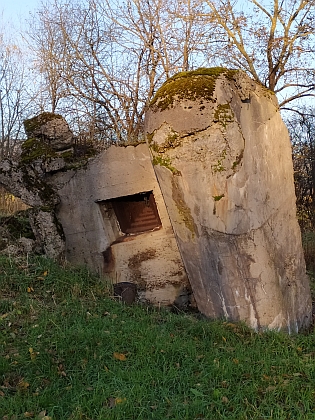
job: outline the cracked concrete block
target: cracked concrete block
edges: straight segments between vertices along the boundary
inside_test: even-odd
[[[34,209],[30,212],[29,216],[32,229],[37,240],[42,246],[45,253],[48,257],[56,260],[61,262],[64,261],[65,251],[65,245],[64,236],[62,228],[55,215],[54,211],[44,211],[41,209]]]
[[[189,290],[189,284],[160,189],[153,170],[147,145],[141,143],[137,146],[120,147],[112,146],[89,161],[85,167],[72,171],[72,176],[64,172],[55,173],[52,178],[54,185],[60,185],[58,192],[60,203],[57,209],[57,216],[63,228],[66,240],[66,259],[74,264],[84,264],[108,278],[114,283],[129,282],[137,285],[139,300],[159,305],[173,305],[185,290]],[[159,216],[158,226],[151,227],[152,213],[144,213],[141,226],[132,233],[123,232],[123,226],[117,215],[126,212],[130,217],[134,216],[129,213],[128,200],[134,198],[141,203],[148,195],[153,196]],[[145,201],[141,212],[148,209]]]
[[[25,120],[24,123],[25,130],[28,138],[31,139],[35,138],[48,145],[55,151],[60,151],[68,149],[73,146],[74,141],[74,137],[72,132],[69,127],[65,119],[61,116],[57,114],[46,112],[44,112],[30,119]]]
[[[255,329],[282,329],[295,332],[311,323],[311,301],[309,283],[306,273],[299,226],[296,217],[295,197],[290,142],[288,132],[281,118],[275,95],[253,81],[245,73],[219,68],[181,73],[168,80],[157,93],[151,104],[146,116],[146,136],[153,158],[153,163],[199,310],[209,317],[242,320]]]

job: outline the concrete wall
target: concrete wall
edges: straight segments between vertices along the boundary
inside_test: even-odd
[[[55,174],[54,184],[58,183],[58,193],[62,201],[57,210],[57,215],[63,227],[66,238],[66,256],[69,261],[76,264],[84,264],[108,277],[114,282],[128,281],[137,283],[141,298],[157,304],[166,304],[179,303],[186,298],[189,285],[162,195],[153,170],[147,145],[141,144],[137,146],[120,147],[112,146],[90,161],[84,169]],[[110,200],[119,197],[128,196],[152,190],[162,224],[161,228],[138,234],[126,235],[121,232],[115,213],[111,210]]]

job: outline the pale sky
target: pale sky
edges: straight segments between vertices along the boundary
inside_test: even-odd
[[[0,0],[0,14],[4,13],[3,14],[3,20],[9,24],[9,26],[13,26],[18,29],[25,24],[25,19],[29,19],[29,13],[34,11],[40,3],[40,0]]]

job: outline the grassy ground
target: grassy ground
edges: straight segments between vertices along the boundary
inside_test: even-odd
[[[110,299],[107,285],[81,269],[61,269],[45,258],[14,261],[0,256],[0,420],[16,420],[30,418],[49,420],[104,419],[182,420],[221,419],[315,419],[315,335],[313,331],[295,336],[276,333],[257,334],[240,324],[206,321],[190,315],[181,315],[137,305],[129,307]]]

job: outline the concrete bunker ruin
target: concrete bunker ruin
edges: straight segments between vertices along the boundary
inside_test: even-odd
[[[296,331],[308,326],[311,320],[311,300],[301,243],[301,237],[296,217],[290,142],[287,131],[281,119],[276,99],[273,94],[241,72],[215,68],[181,73],[168,80],[152,100],[145,122],[147,143],[134,146],[114,146],[90,156],[77,158],[68,126],[58,115],[56,125],[53,115],[47,113],[26,123],[28,136],[20,162],[3,161],[0,165],[0,183],[9,186],[8,178],[14,181],[13,193],[35,209],[33,225],[38,238],[43,244],[46,254],[55,258],[63,256],[72,264],[83,264],[110,278],[113,283],[129,282],[137,284],[140,299],[161,305],[187,306],[193,292],[199,310],[208,317],[243,321],[255,329],[269,328]]]
[[[168,305],[174,304],[181,305],[188,303],[191,291],[187,276],[179,252],[162,195],[153,170],[148,149],[145,143],[134,146],[121,147],[113,146],[88,161],[86,167],[72,172],[63,173],[55,174],[55,185],[58,177],[60,203],[56,209],[56,214],[63,228],[66,240],[66,259],[75,264],[82,263],[110,278],[113,283],[126,282],[136,283],[140,298],[155,304]]]

